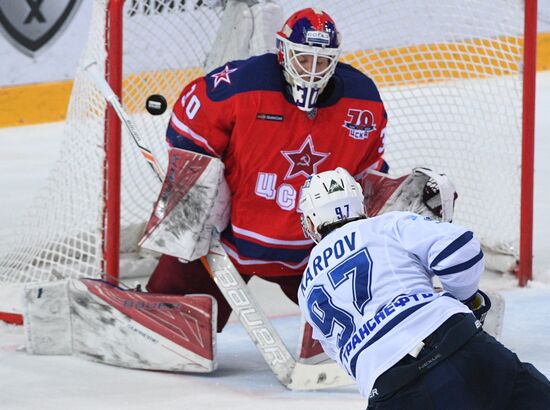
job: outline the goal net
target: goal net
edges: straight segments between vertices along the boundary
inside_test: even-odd
[[[513,260],[519,257],[522,130],[522,116],[530,107],[523,108],[524,0],[465,1],[439,0],[335,1],[310,1],[314,7],[326,10],[334,19],[342,35],[344,52],[341,59],[368,74],[379,87],[389,118],[386,142],[386,157],[392,176],[407,173],[415,166],[427,166],[449,175],[459,192],[455,213],[455,222],[470,227],[488,248],[510,255]],[[119,124],[106,114],[106,102],[81,68],[76,75],[65,127],[63,147],[48,182],[8,243],[0,243],[0,282],[21,282],[51,280],[68,277],[96,277],[109,270],[106,262],[109,254],[122,263],[121,273],[140,268],[140,264],[154,264],[154,260],[139,251],[137,244],[160,187],[160,183],[140,155],[126,130],[122,129],[120,198],[111,195],[118,182],[110,178],[118,172],[106,157],[117,153],[111,144]],[[223,11],[220,7],[209,8],[201,0],[95,0],[90,33],[80,65],[96,60],[114,81],[121,57],[122,103],[161,166],[166,167],[167,151],[164,136],[170,112],[154,117],[144,112],[145,100],[150,94],[163,94],[171,107],[185,84],[204,73],[203,66],[212,48],[224,47],[215,41]],[[300,2],[280,0],[285,18],[302,6]],[[110,234],[112,225],[120,225],[120,240]],[[120,26],[122,42],[117,40]]]

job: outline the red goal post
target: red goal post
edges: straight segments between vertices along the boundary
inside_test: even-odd
[[[522,149],[521,172],[521,203],[519,263],[516,272],[521,287],[525,286],[528,280],[533,279],[533,209],[534,187],[534,168],[535,118],[536,72],[537,30],[537,0],[525,0],[524,30],[523,69],[523,93],[522,100],[523,104],[522,121]]]
[[[341,1],[312,1],[333,16],[343,36],[343,59],[368,74],[377,83],[389,114],[386,154],[393,175],[406,173],[415,166],[427,166],[450,175],[459,192],[454,222],[471,227],[485,244],[486,249],[510,261],[503,269],[515,269],[522,286],[532,275],[533,185],[536,25],[537,0],[508,0],[459,2],[435,0]],[[113,113],[84,72],[79,71],[76,76],[67,119],[63,148],[51,178],[8,245],[0,243],[0,282],[18,283],[68,277],[97,277],[106,272],[111,279],[146,264],[149,271],[155,259],[137,249],[137,242],[161,186]],[[220,8],[209,9],[200,1],[126,0],[95,0],[88,42],[80,66],[91,59],[99,61],[109,82],[163,167],[167,159],[164,135],[170,112],[155,118],[144,112],[144,101],[150,94],[163,94],[172,106],[184,85],[204,72],[202,67],[212,47],[222,47],[214,41],[223,14]],[[302,6],[298,2],[280,0],[285,17]]]

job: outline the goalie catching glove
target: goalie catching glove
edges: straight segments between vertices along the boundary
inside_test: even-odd
[[[452,222],[452,217],[454,209],[454,204],[458,196],[457,192],[454,190],[454,186],[444,174],[435,174],[430,170],[429,178],[424,186],[422,194],[422,202],[433,214],[437,219]],[[445,192],[441,193],[441,187],[444,187]],[[443,211],[447,211],[445,215]]]
[[[367,213],[370,217],[392,211],[409,211],[445,222],[452,222],[454,210],[454,205],[457,195],[454,185],[450,179],[445,175],[426,168],[414,168],[411,173],[397,178],[375,171],[368,171],[363,181],[363,191],[365,195],[365,202],[368,206]]]
[[[471,310],[474,315],[481,323],[483,326],[487,313],[491,307],[491,302],[487,294],[479,290],[473,295],[473,296],[463,301],[462,302]]]

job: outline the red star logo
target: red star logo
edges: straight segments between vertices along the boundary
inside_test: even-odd
[[[231,85],[231,81],[229,75],[230,74],[238,70],[236,69],[238,68],[231,69],[226,65],[223,70],[210,76],[214,78],[214,88],[216,88],[221,82],[225,82]]]
[[[324,161],[331,153],[324,153],[315,151],[313,144],[311,135],[308,135],[306,139],[299,149],[292,151],[280,151],[283,155],[291,164],[284,179],[289,179],[301,174],[306,177],[316,173],[318,165]]]

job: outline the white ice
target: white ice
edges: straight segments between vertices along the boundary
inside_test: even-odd
[[[56,356],[29,356],[24,351],[24,334],[22,328],[0,323],[0,409],[72,409],[237,409],[241,410],[274,409],[364,409],[365,402],[352,387],[316,392],[290,392],[279,384],[238,322],[233,319],[218,339],[219,368],[214,374],[206,375],[173,374],[123,369],[94,363],[76,357]],[[525,288],[518,288],[515,277],[486,273],[482,279],[482,288],[501,291],[507,301],[502,341],[525,361],[533,362],[546,376],[550,376],[550,212],[550,72],[542,72],[537,75],[534,236],[534,280]],[[4,227],[21,217],[24,204],[32,200],[32,192],[44,183],[59,147],[63,123],[0,130],[0,217]],[[298,321],[297,309],[272,285],[256,279],[252,284],[254,291],[292,351],[296,349]],[[0,226],[0,240],[8,231]]]

